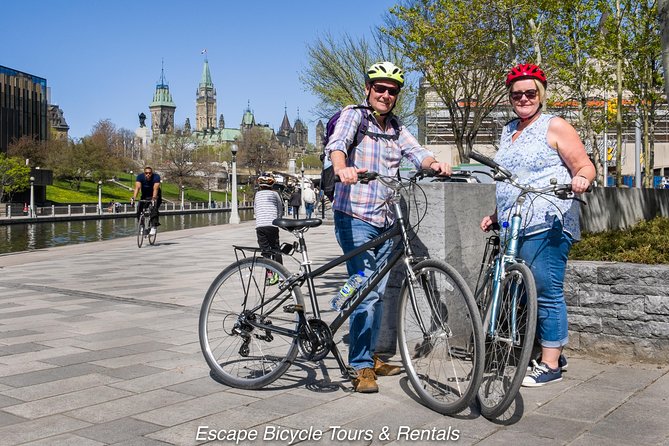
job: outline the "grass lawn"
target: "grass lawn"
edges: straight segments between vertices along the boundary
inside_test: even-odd
[[[73,189],[68,181],[54,180],[54,185],[47,186],[46,199],[56,204],[83,203],[97,203],[98,199],[97,183],[90,181],[82,181],[79,192]],[[132,191],[112,182],[103,182],[102,189],[102,202],[107,203],[113,200],[124,203],[129,202],[132,195]],[[163,200],[176,201],[180,200],[179,185],[171,183],[162,183]],[[209,197],[209,192],[205,190],[191,189],[187,187],[185,191],[185,201],[206,202]],[[134,188],[134,179],[127,173],[122,173],[117,176],[117,180],[122,184],[130,187],[131,182]],[[223,192],[212,192],[211,196],[213,201],[229,201],[229,193]],[[240,188],[238,199],[242,199],[245,192],[245,188]],[[253,192],[246,191],[247,200],[251,200]]]

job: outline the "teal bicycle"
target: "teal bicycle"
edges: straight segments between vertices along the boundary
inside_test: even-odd
[[[503,247],[498,233],[488,238],[474,295],[481,315],[485,341],[485,362],[482,382],[477,395],[482,415],[488,418],[496,418],[506,412],[516,398],[529,364],[535,337],[537,310],[537,293],[534,277],[529,267],[518,256],[518,250],[523,218],[521,209],[528,196],[545,196],[582,201],[571,192],[571,184],[558,184],[554,178],[547,187],[535,188],[519,183],[514,175],[491,159],[477,153],[471,153],[469,157],[491,168],[491,172],[476,172],[488,175],[496,181],[507,182],[520,190],[509,220],[501,224],[506,231]],[[500,230],[497,225],[493,230]]]

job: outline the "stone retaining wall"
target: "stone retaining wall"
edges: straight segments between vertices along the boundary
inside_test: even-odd
[[[669,362],[669,266],[659,265],[646,265],[610,262],[569,261],[565,283],[565,295],[568,306],[570,329],[569,348],[582,353],[614,360],[636,360],[663,363]]]

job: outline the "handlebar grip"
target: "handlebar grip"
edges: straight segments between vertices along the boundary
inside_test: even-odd
[[[509,178],[511,178],[514,176],[509,171],[500,165],[490,158],[479,153],[471,151],[469,157],[487,166]]]
[[[358,181],[362,184],[366,184],[370,181],[374,180],[378,177],[378,173],[376,172],[367,172],[363,173],[358,173]],[[334,177],[335,182],[341,182],[340,176],[336,175]]]

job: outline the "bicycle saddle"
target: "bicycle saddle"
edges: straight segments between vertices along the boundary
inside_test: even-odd
[[[307,219],[290,219],[281,218],[273,220],[272,224],[280,228],[291,231],[294,230],[300,230],[306,228],[318,227],[322,224],[322,220],[317,218]]]

